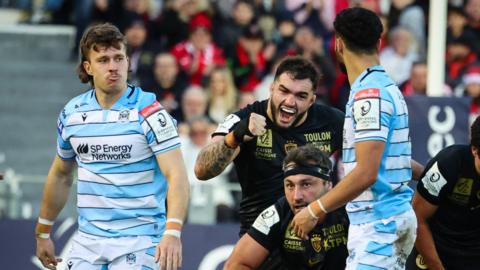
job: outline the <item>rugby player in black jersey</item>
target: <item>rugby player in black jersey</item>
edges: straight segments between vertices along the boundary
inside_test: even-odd
[[[246,232],[259,214],[265,209],[276,202],[280,197],[284,196],[282,162],[288,151],[302,145],[312,144],[330,155],[341,148],[344,114],[339,110],[323,105],[316,104],[316,90],[319,83],[319,74],[312,63],[302,57],[288,57],[279,64],[274,77],[274,81],[270,87],[270,96],[267,100],[256,102],[239,111],[227,116],[224,122],[220,124],[212,136],[212,142],[201,151],[196,161],[195,172],[198,179],[203,180],[210,179],[220,174],[233,160],[242,190],[242,196],[239,212],[241,225],[240,236]],[[269,262],[270,267],[261,269],[276,269],[273,262]]]
[[[281,198],[273,205],[264,210],[257,218],[246,234],[240,239],[225,266],[227,270],[257,269],[273,249],[279,248],[282,260],[282,269],[309,270],[327,270],[344,269],[346,260],[348,254],[346,245],[347,241],[348,219],[346,213],[343,208],[332,212],[328,214],[325,222],[316,226],[309,235],[309,240],[303,240],[294,234],[291,224],[293,217],[297,212],[306,207],[311,202],[331,189],[332,185],[330,179],[331,163],[327,154],[311,145],[305,145],[289,152],[284,160],[283,167],[285,197]]]
[[[480,270],[480,118],[477,118],[471,126],[471,138],[470,145],[455,145],[447,147],[430,160],[417,186],[417,190],[413,199],[413,207],[417,216],[418,224],[417,237],[415,248],[407,261],[406,269],[457,270]]]

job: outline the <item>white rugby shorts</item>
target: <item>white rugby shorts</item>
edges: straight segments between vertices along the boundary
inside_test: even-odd
[[[413,209],[406,212],[384,219],[369,223],[359,224],[351,224],[349,227],[348,244],[349,257],[347,259],[346,270],[396,270],[405,269],[405,265],[407,258],[412,250],[416,237],[417,221]]]

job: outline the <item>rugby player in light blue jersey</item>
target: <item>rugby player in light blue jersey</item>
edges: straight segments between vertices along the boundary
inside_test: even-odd
[[[78,68],[79,79],[85,83],[90,82],[93,88],[69,101],[61,113],[58,120],[57,153],[46,180],[40,214],[36,228],[37,256],[45,267],[55,270],[61,259],[55,257],[54,245],[49,236],[53,222],[66,203],[72,181],[72,172],[78,165],[77,197],[78,219],[78,231],[74,237],[72,247],[67,259],[68,270],[133,269],[178,269],[182,262],[181,230],[187,209],[189,193],[188,182],[180,149],[180,144],[175,121],[156,100],[154,94],[144,92],[139,88],[127,84],[129,61],[126,55],[126,39],[115,26],[107,23],[90,27],[84,34],[80,42],[81,58]],[[165,206],[168,202],[168,213]]]
[[[376,14],[364,8],[351,8],[341,11],[337,16],[334,23],[336,35],[335,46],[336,54],[341,66],[347,73],[351,89],[350,96],[346,106],[343,141],[343,161],[346,175],[335,188],[310,205],[311,211],[303,210],[293,219],[295,232],[303,237],[319,222],[323,222],[327,212],[332,211],[346,204],[346,208],[350,221],[348,244],[349,255],[346,269],[404,269],[406,259],[413,247],[416,235],[416,218],[410,203],[414,192],[406,185],[412,178],[412,165],[414,170],[414,176],[417,180],[422,170],[422,166],[411,160],[411,147],[409,131],[407,106],[399,89],[379,64],[378,53],[383,26]]]

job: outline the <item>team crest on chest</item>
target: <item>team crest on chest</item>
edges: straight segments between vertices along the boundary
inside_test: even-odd
[[[118,121],[119,122],[123,123],[128,122],[129,122],[130,114],[130,110],[123,110],[119,112]]]
[[[313,248],[317,253],[321,251],[322,247],[322,239],[320,235],[318,234],[313,234],[311,238],[311,244]]]
[[[291,141],[286,141],[288,142],[284,145],[284,149],[286,153],[290,152],[292,150],[296,149],[298,146],[295,142]]]

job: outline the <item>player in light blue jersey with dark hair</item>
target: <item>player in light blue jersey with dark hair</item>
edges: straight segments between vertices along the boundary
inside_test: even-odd
[[[156,100],[155,96],[127,83],[128,65],[125,36],[114,26],[108,23],[90,27],[80,40],[81,60],[78,71],[81,82],[91,82],[92,89],[72,99],[63,109],[58,120],[57,153],[47,177],[39,218],[36,228],[37,256],[45,267],[55,270],[61,259],[55,257],[53,242],[50,238],[50,232],[54,221],[66,202],[72,182],[72,171],[78,166],[77,197],[78,219],[78,231],[74,237],[67,264],[69,270],[134,269],[138,270],[153,269],[176,269],[182,265],[181,230],[187,209],[189,192],[188,181],[180,149],[180,142],[175,121]],[[168,213],[165,207],[168,201]]]
[[[304,237],[317,222],[322,222],[327,213],[347,204],[346,208],[350,221],[348,244],[349,255],[346,268],[350,270],[404,269],[406,259],[413,247],[416,235],[416,218],[410,203],[414,192],[407,185],[412,178],[412,165],[414,170],[414,177],[418,178],[423,166],[411,160],[411,145],[409,136],[408,113],[407,107],[401,92],[379,63],[378,54],[382,25],[376,14],[364,8],[349,8],[340,12],[335,19],[334,26],[336,34],[335,49],[342,70],[346,72],[351,86],[350,96],[346,108],[343,141],[343,162],[346,176],[340,181],[336,187],[316,201],[310,204],[311,211],[303,210],[294,218],[294,228],[297,234]]]

